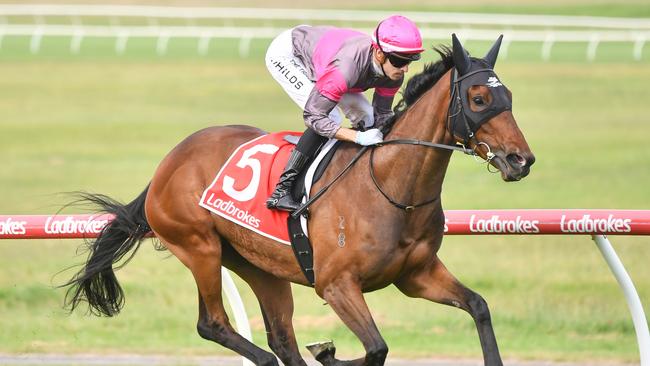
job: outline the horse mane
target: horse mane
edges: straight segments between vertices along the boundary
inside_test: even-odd
[[[402,92],[402,98],[394,109],[394,115],[387,123],[392,126],[411,105],[420,98],[423,94],[434,86],[446,72],[455,66],[452,55],[452,51],[448,46],[441,45],[432,49],[439,54],[441,59],[434,63],[426,64],[422,72],[410,78]]]

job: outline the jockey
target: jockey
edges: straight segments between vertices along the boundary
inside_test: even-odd
[[[410,63],[419,59],[423,50],[420,32],[415,24],[404,16],[393,15],[380,22],[372,37],[356,31],[328,26],[311,26],[303,25],[284,31],[271,42],[266,54],[266,65],[272,76],[303,111],[304,122],[308,127],[293,150],[274,192],[266,201],[267,207],[288,211],[295,211],[300,205],[292,199],[291,191],[294,181],[305,165],[328,138],[353,142],[365,146],[380,143],[384,137],[379,128],[393,116],[392,105],[393,99],[402,84]],[[341,127],[342,120],[341,111],[351,122],[354,129]],[[372,104],[364,97],[363,92],[374,87]]]

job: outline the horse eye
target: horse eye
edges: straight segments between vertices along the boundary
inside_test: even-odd
[[[482,96],[476,96],[472,98],[473,102],[477,105],[482,105],[484,104],[484,100],[483,100]]]

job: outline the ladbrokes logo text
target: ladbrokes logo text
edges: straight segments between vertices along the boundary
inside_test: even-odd
[[[5,221],[0,221],[0,235],[25,235],[26,231],[25,225],[27,224],[26,221],[15,221],[8,217]]]
[[[108,224],[108,219],[99,219],[95,216],[91,216],[87,219],[76,219],[72,216],[68,216],[63,219],[61,219],[55,216],[51,216],[46,219],[44,230],[46,234],[74,234],[95,233],[99,233],[102,229],[102,228]]]
[[[260,219],[259,219],[248,212],[248,211],[237,208],[233,202],[229,200],[225,201],[219,198],[214,199],[214,194],[213,192],[206,201],[207,204],[216,209],[234,218],[255,228],[259,228],[260,224]]]
[[[517,233],[530,234],[539,233],[539,220],[531,220],[523,219],[518,215],[514,220],[502,219],[497,215],[493,215],[488,219],[477,219],[476,215],[472,215],[470,218],[470,231],[480,233]]]
[[[573,233],[602,233],[631,232],[631,219],[616,218],[611,214],[606,218],[592,218],[587,214],[578,219],[567,219],[566,215],[562,215],[560,226],[562,232]]]

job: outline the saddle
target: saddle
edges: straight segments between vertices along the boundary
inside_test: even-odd
[[[311,183],[309,187],[311,190],[311,186],[319,181],[329,165],[336,151],[339,148],[341,141],[336,140],[332,145],[324,154],[322,158],[319,159],[320,152],[324,150],[327,144],[323,144],[318,150],[316,154],[316,158],[311,159],[307,164],[310,168],[303,170],[298,176],[292,190],[292,196],[297,202],[301,202],[302,198],[308,195],[306,188],[305,181],[312,164],[317,162],[311,178]]]
[[[312,248],[307,235],[307,221],[305,216],[291,215],[287,212],[267,209],[265,203],[275,186],[294,146],[290,141],[296,141],[300,134],[296,132],[280,132],[260,136],[239,146],[220,169],[211,184],[204,191],[199,202],[200,206],[225,219],[283,244],[291,245],[298,261],[309,283],[313,285],[314,281]],[[339,145],[335,139],[325,143],[314,160],[297,178],[292,193],[297,202],[305,202],[312,184],[321,178]]]

